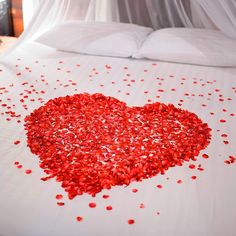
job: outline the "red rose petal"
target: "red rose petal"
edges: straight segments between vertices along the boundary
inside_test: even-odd
[[[113,209],[112,206],[107,206],[106,209],[107,210],[109,211]]]
[[[55,198],[58,200],[61,200],[63,197],[63,195],[61,194],[57,194]]]
[[[128,221],[128,225],[129,223],[130,225],[135,223],[135,220],[133,219],[129,219]]]
[[[66,204],[63,202],[57,202],[57,205],[60,206],[64,206]]]
[[[96,203],[92,202],[90,203],[89,204],[90,209],[91,208],[95,208],[96,207]]]
[[[202,157],[206,159],[209,158],[209,155],[205,154],[203,154]]]
[[[32,172],[32,170],[30,169],[28,169],[26,170],[25,171],[26,174],[31,174]]]
[[[145,206],[142,202],[139,207],[140,208],[145,208]]]
[[[195,169],[195,165],[194,164],[190,164],[189,167],[191,169]]]
[[[199,172],[200,171],[204,171],[204,169],[200,167],[198,167]]]
[[[79,216],[77,216],[76,219],[79,223],[80,222],[83,220],[83,217]]]
[[[223,161],[227,164],[231,164],[235,163],[236,159],[234,156],[230,155],[228,159],[228,160]]]
[[[103,195],[102,197],[105,199],[109,198],[111,196],[107,195]]]

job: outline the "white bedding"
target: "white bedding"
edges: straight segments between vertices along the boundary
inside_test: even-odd
[[[224,163],[230,155],[236,157],[236,68],[229,69],[205,67],[140,60],[90,56],[60,52],[34,43],[23,46],[2,61],[0,67],[0,236],[7,236],[75,236],[79,235],[86,236],[110,235],[117,236],[136,235],[157,236],[234,236],[236,232],[236,162],[229,164]],[[101,93],[107,96],[111,96],[125,102],[130,106],[141,106],[149,102],[156,102],[171,103],[177,106],[195,113],[212,128],[212,137],[209,146],[201,152],[196,162],[187,162],[181,167],[170,168],[166,173],[138,183],[134,182],[127,187],[118,186],[100,193],[94,198],[86,194],[79,196],[72,200],[68,200],[64,191],[54,179],[44,182],[39,179],[45,175],[38,165],[38,159],[27,147],[23,121],[25,116],[41,105],[39,97],[46,101],[52,98],[83,92],[91,93]],[[22,116],[7,122],[8,115],[3,113],[8,109],[1,104],[15,105],[14,111]],[[19,102],[25,90],[32,90],[31,84],[39,94],[30,94],[25,103]],[[63,194],[65,206],[57,206],[56,194]],[[203,171],[189,168],[189,164],[202,165]],[[91,202],[96,202],[97,207],[93,209],[87,205]],[[20,170],[13,163],[17,161],[24,166]],[[202,158],[202,153],[208,153],[209,159]],[[32,174],[25,174],[25,169],[32,169]],[[130,219],[134,219],[135,223],[130,225],[126,222]],[[76,221],[77,216],[83,216],[81,223]],[[101,198],[103,194],[107,194],[111,197],[107,199]],[[105,210],[108,205],[114,208],[110,211]],[[13,145],[16,140],[22,141],[17,145]],[[24,110],[23,104],[27,104],[28,110]],[[139,207],[141,203],[145,205],[144,209]],[[194,181],[190,176],[198,176]],[[220,137],[225,133],[229,137]],[[138,188],[136,193],[131,191]],[[28,99],[35,99],[34,103]],[[179,179],[183,183],[176,183]],[[160,184],[163,188],[156,188]],[[226,119],[225,123],[219,122]]]

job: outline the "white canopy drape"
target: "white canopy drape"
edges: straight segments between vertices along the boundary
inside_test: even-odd
[[[103,21],[115,21],[135,23],[146,26],[150,26],[155,29],[167,27],[187,27],[208,28],[219,29],[228,36],[236,39],[236,0],[23,0],[23,8],[25,31],[22,35],[13,49],[23,42],[39,35],[52,26],[67,20]]]
[[[236,38],[236,0],[134,0],[53,0],[23,0],[24,22],[27,27],[34,11],[37,15],[36,18],[40,19],[42,25],[49,24],[47,25],[55,24],[62,21],[72,19],[103,21],[115,21],[130,22],[150,26],[156,29],[166,27],[192,27],[213,28],[217,28],[229,36]]]

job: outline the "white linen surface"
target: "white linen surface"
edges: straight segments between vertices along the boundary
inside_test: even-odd
[[[42,104],[36,99],[41,98],[46,101],[52,98],[83,92],[94,93],[102,93],[108,96],[112,96],[126,102],[130,106],[147,104],[148,100],[172,103],[176,106],[181,103],[183,108],[195,113],[212,128],[212,139],[210,145],[201,153],[207,153],[209,158],[205,159],[199,156],[197,161],[192,163],[197,165],[201,164],[205,171],[192,170],[188,167],[190,163],[185,163],[184,166],[171,168],[165,174],[137,183],[133,183],[126,187],[114,187],[110,190],[105,190],[94,198],[85,194],[72,200],[68,200],[63,190],[55,180],[44,182],[39,179],[45,175],[38,165],[38,159],[27,147],[23,122],[18,124],[14,118],[10,121],[6,121],[7,116],[1,114],[7,110],[0,105],[0,235],[5,236],[75,236],[79,235],[88,236],[108,235],[119,236],[133,235],[160,236],[234,236],[236,232],[236,184],[236,164],[227,165],[223,162],[236,152],[236,117],[229,114],[236,114],[236,82],[235,77],[236,69],[211,68],[205,67],[139,60],[88,56],[70,53],[59,52],[37,44],[33,44],[20,47],[0,64],[0,103],[15,104],[15,111],[21,114],[22,118]],[[35,103],[27,100],[28,110],[24,110],[20,101],[20,93],[28,89],[32,84],[40,94],[30,95],[30,99],[35,98]],[[64,194],[65,207],[57,207],[55,195],[60,193]],[[23,165],[23,169],[17,169],[13,163],[18,161]],[[94,210],[88,207],[89,202],[96,202],[97,206]],[[33,169],[32,174],[28,175],[24,173],[25,169]],[[81,216],[85,219],[81,222],[76,222],[76,216]],[[135,219],[135,224],[131,225],[127,223],[127,219]],[[101,198],[103,194],[109,194],[110,198],[105,200]],[[113,211],[106,211],[106,205],[112,205]],[[21,140],[20,145],[14,145],[14,140]],[[138,208],[141,203],[145,203],[145,209]],[[197,175],[196,181],[191,179],[191,175]],[[139,189],[137,193],[132,192],[133,187]],[[227,123],[219,123],[220,119],[225,119]],[[228,134],[227,138],[220,137],[224,133]],[[228,140],[230,144],[224,144],[222,140]],[[163,185],[162,189],[156,188],[158,184]],[[177,184],[177,180],[182,180],[183,184]],[[78,83],[73,86],[71,81]],[[39,92],[45,90],[45,95]]]

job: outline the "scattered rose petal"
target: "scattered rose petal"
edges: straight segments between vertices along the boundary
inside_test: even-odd
[[[28,169],[26,170],[25,171],[26,174],[31,174],[32,172],[32,170],[30,169]]]
[[[205,154],[203,154],[202,157],[206,159],[209,158],[209,155]]]
[[[227,164],[232,164],[236,162],[236,158],[234,156],[230,155],[228,160],[223,161]]]
[[[61,194],[57,194],[56,197],[57,200],[61,200],[63,197],[63,195]]]
[[[63,202],[57,202],[57,205],[60,206],[64,206],[66,204]]]
[[[195,169],[195,165],[194,164],[190,164],[189,167],[191,169]]]
[[[135,220],[133,219],[129,219],[128,221],[128,225],[129,223],[130,225],[135,223]]]
[[[95,208],[96,207],[96,203],[92,202],[90,203],[89,204],[90,209],[91,208]]]
[[[106,209],[107,210],[109,211],[113,209],[112,206],[107,206]]]
[[[103,195],[102,197],[105,199],[109,198],[111,196],[107,195]]]
[[[77,216],[76,219],[79,223],[80,222],[83,220],[83,217],[79,216]]]
[[[145,206],[142,202],[139,207],[140,208],[145,208]]]

